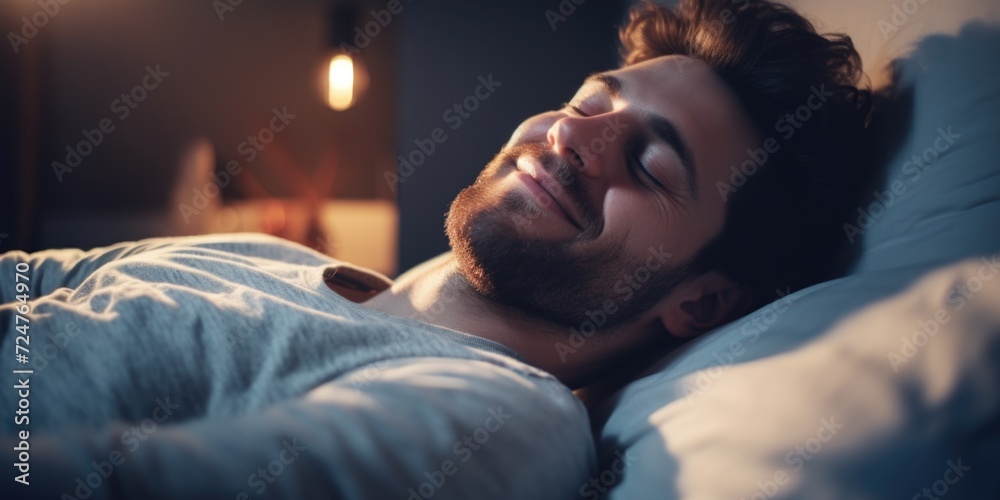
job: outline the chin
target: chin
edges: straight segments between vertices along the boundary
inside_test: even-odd
[[[531,216],[524,212],[524,203],[520,198],[509,196],[491,204],[478,203],[487,198],[479,196],[477,185],[463,191],[452,205],[446,224],[447,232],[458,270],[477,293],[499,304],[513,308],[526,315],[565,327],[578,326],[586,310],[579,300],[582,292],[593,286],[596,277],[593,271],[602,267],[590,265],[590,259],[579,259],[569,242],[546,242],[526,235],[517,219]]]

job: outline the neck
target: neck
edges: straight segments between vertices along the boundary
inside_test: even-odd
[[[552,374],[569,387],[576,388],[597,380],[630,354],[649,342],[639,344],[634,340],[645,336],[637,335],[619,335],[614,332],[599,332],[589,339],[578,335],[576,341],[571,340],[571,329],[528,316],[520,311],[495,302],[477,293],[458,270],[457,264],[449,252],[423,263],[400,276],[390,288],[364,302],[364,306],[398,316],[413,318],[435,325],[495,341],[515,351],[527,362]]]

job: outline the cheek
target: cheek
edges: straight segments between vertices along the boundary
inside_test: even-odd
[[[692,225],[691,214],[680,214],[664,199],[660,205],[648,192],[636,190],[618,190],[612,189],[605,199],[604,209],[605,223],[601,238],[617,241],[624,241],[626,250],[635,254],[644,254],[651,249],[658,250],[662,245],[663,251],[673,254],[675,258],[685,259],[694,255],[702,243],[702,235]]]
[[[669,223],[662,210],[653,200],[648,193],[630,189],[616,189],[612,188],[607,194],[604,201],[604,235],[610,238],[619,239],[625,238],[628,247],[658,243],[665,243],[673,239],[671,234],[674,230]]]

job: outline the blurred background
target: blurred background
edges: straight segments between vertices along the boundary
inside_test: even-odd
[[[4,0],[0,5],[0,27],[5,35],[0,63],[0,251],[97,246],[149,237],[241,231],[262,231],[305,244],[333,256],[393,275],[448,249],[442,225],[450,200],[473,180],[523,119],[568,101],[585,75],[618,65],[617,30],[628,12],[626,0],[459,1],[455,0]]]

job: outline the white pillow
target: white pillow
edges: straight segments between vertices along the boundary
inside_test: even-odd
[[[847,0],[840,2],[802,0],[789,3],[819,25],[821,31],[850,33],[877,88],[890,80],[889,63],[894,60],[899,89],[893,96],[905,134],[885,166],[885,181],[845,226],[845,237],[860,247],[860,257],[851,276],[804,289],[701,338],[663,360],[592,416],[605,472],[598,487],[612,498],[918,498],[945,489],[1000,498],[1000,478],[991,471],[1000,460],[997,432],[984,430],[1000,417],[1000,331],[995,310],[1000,309],[1000,280],[993,280],[995,256],[1000,250],[1000,70],[1000,8],[991,0]],[[932,321],[941,309],[951,318],[926,346],[909,350],[903,339],[919,343],[920,322]],[[950,285],[966,282],[983,287],[972,299],[949,294]],[[967,263],[926,276],[940,266],[971,258]],[[914,154],[933,161],[915,163]]]
[[[621,473],[605,475],[612,499],[916,498],[926,486],[933,496],[950,492],[948,498],[998,498],[1000,479],[993,471],[1000,460],[1000,363],[1000,257],[985,261],[972,260],[947,268],[907,285],[919,269],[903,268],[854,276],[794,294],[696,343],[663,370],[649,375],[629,385],[599,434],[605,468],[610,468],[618,455],[625,455],[630,463]],[[832,311],[858,308],[841,320]]]

